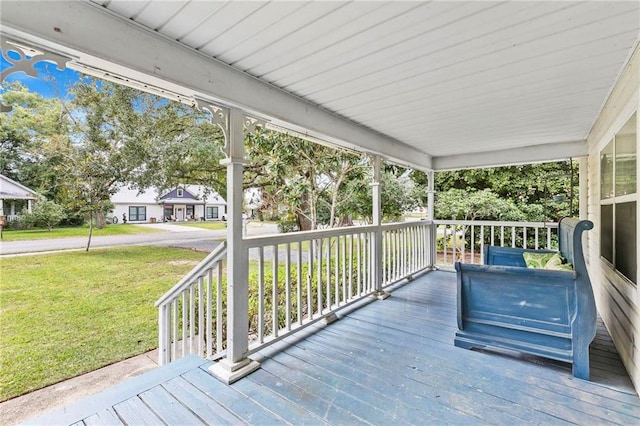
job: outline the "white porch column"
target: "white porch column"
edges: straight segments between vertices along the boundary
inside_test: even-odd
[[[579,219],[588,219],[588,157],[581,157],[579,161]]]
[[[246,357],[246,353],[248,349],[248,251],[243,244],[243,224],[242,213],[243,191],[243,166],[246,162],[244,158],[244,113],[240,109],[233,108],[229,109],[227,141],[228,149],[228,158],[220,163],[227,165],[227,203],[228,209],[227,220],[227,357],[209,368],[211,373],[225,383],[229,384],[243,377],[259,368],[259,363]]]
[[[10,216],[14,217],[15,215],[15,202],[13,201],[11,201],[10,206]]]
[[[427,203],[427,219],[432,220],[434,219],[434,171],[428,171],[427,174],[428,180]]]
[[[382,217],[381,204],[382,206],[381,193],[381,184],[380,180],[381,174],[382,160],[380,156],[376,155],[372,157],[372,181],[371,185],[372,189],[372,224],[377,227],[374,236],[374,241],[372,249],[371,262],[372,277],[374,281],[375,289],[374,297],[382,300],[387,298],[390,295],[382,290],[382,242],[383,236],[381,227]]]
[[[4,206],[3,201],[4,200],[0,199],[0,216],[4,216],[5,215],[4,212]]]
[[[434,184],[435,176],[435,172],[432,170],[427,172],[428,181],[427,200],[427,219],[433,221],[435,218],[434,204],[435,182]],[[436,248],[437,236],[437,227],[434,223],[431,227],[430,236],[430,269],[436,269],[436,260],[437,252]]]
[[[32,213],[32,206],[33,200],[29,199],[27,201],[27,209],[28,213]]]

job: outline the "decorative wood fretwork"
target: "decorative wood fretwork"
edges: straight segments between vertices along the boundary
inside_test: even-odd
[[[34,47],[22,42],[1,38],[0,43],[2,50],[2,58],[11,65],[0,72],[0,83],[4,82],[7,77],[13,73],[22,72],[32,77],[37,77],[37,71],[34,67],[35,64],[42,61],[50,62],[56,64],[58,70],[64,70],[67,64],[72,58],[62,55],[50,52],[43,49]],[[11,111],[12,107],[0,103],[0,112],[7,112]],[[13,51],[13,55],[8,54]],[[19,58],[14,58],[16,54]]]
[[[215,125],[219,126],[223,133],[224,141],[224,146],[223,151],[227,159],[231,157],[229,138],[231,134],[230,112],[230,108],[228,107],[217,105],[201,99],[196,98],[195,101],[197,108],[201,111],[207,111],[210,115],[210,122]],[[246,137],[250,133],[254,132],[258,126],[265,126],[267,121],[244,114],[243,121],[243,137]]]

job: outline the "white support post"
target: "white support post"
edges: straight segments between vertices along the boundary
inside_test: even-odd
[[[13,201],[11,201],[10,206],[10,216],[15,217],[16,213],[15,212],[15,202]]]
[[[434,200],[435,186],[434,182],[435,178],[435,172],[432,170],[427,172],[428,181],[427,204],[427,219],[432,221],[435,220]],[[436,246],[437,242],[437,227],[434,223],[431,227],[430,252],[431,252],[431,265],[428,267],[433,270],[438,269],[436,268],[437,260],[436,258],[437,254]]]
[[[427,174],[428,180],[427,203],[427,219],[434,220],[434,171],[428,171]]]
[[[241,110],[233,108],[229,110],[227,141],[227,158],[221,162],[227,166],[227,273],[227,353],[226,358],[210,367],[210,372],[216,377],[225,383],[230,384],[256,370],[261,365],[245,356],[248,349],[248,251],[244,245],[243,238],[243,220],[242,213],[243,191],[243,167],[246,162],[244,158],[244,126],[245,116]]]
[[[371,268],[373,275],[373,281],[375,288],[375,292],[373,296],[381,300],[385,299],[389,297],[389,293],[382,290],[382,240],[383,238],[381,225],[382,221],[382,216],[381,207],[382,203],[381,196],[381,176],[382,160],[380,156],[376,155],[372,157],[372,166],[373,170],[371,188],[372,186],[372,216],[373,224],[376,228],[374,236],[373,250],[371,257]]]
[[[579,161],[579,219],[588,219],[588,157],[581,157]]]
[[[0,199],[0,216],[4,216],[5,215],[4,212],[4,206],[3,201],[4,200]]]
[[[33,200],[29,199],[27,201],[27,209],[28,213],[32,213],[32,201]]]

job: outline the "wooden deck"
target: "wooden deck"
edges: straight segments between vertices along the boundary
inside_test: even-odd
[[[640,402],[603,326],[591,347],[591,382],[573,378],[568,364],[510,353],[465,350],[452,346],[455,329],[455,274],[448,272],[430,272],[408,284],[397,286],[387,300],[369,302],[344,314],[341,320],[327,326],[320,325],[266,349],[255,356],[262,364],[262,369],[228,387],[207,373],[208,361],[192,356],[153,371],[30,422],[36,424],[243,424],[447,424],[561,424],[640,424]]]

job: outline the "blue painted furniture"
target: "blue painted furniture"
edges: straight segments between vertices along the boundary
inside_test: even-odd
[[[484,252],[485,265],[455,264],[457,275],[457,312],[458,330],[455,337],[455,345],[462,348],[483,347],[505,348],[544,357],[572,363],[574,376],[589,381],[589,346],[596,333],[596,309],[592,290],[584,259],[582,244],[582,232],[594,228],[591,221],[566,218],[559,223],[559,250],[568,262],[574,264],[574,271],[535,269],[527,268],[522,255],[526,251],[545,251],[488,246]]]

